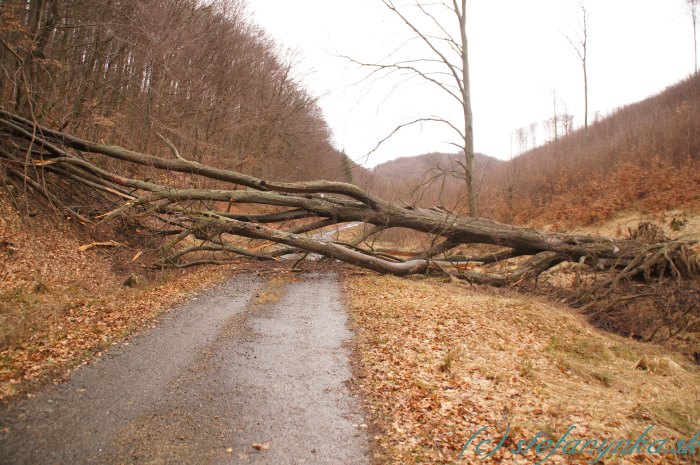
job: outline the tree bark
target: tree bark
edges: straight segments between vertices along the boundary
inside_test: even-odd
[[[594,298],[624,279],[662,280],[668,278],[682,279],[700,276],[700,263],[689,242],[672,241],[645,230],[644,234],[626,239],[613,239],[596,236],[545,232],[499,223],[486,218],[457,216],[440,208],[426,209],[399,205],[379,198],[353,184],[320,180],[294,183],[279,183],[190,161],[182,157],[166,159],[112,145],[99,144],[44,127],[5,111],[0,111],[0,173],[30,186],[78,221],[108,220],[120,216],[138,219],[147,215],[154,234],[161,234],[163,225],[174,239],[165,245],[161,265],[183,267],[193,264],[227,262],[234,254],[268,261],[298,251],[315,253],[378,272],[402,276],[425,273],[448,274],[471,282],[502,286],[537,278],[541,273],[565,261],[594,270],[609,270],[609,274],[581,298]],[[99,167],[95,161],[101,158],[114,159],[133,164],[219,181],[223,187],[218,189],[181,188],[128,177]],[[407,260],[362,246],[367,238],[390,228],[405,228],[434,236],[431,249],[416,252]],[[50,190],[64,180],[79,181],[81,189],[99,193],[110,200],[112,207],[102,213],[90,215],[74,207]],[[365,231],[349,242],[327,240],[319,230],[344,223],[366,224]],[[229,211],[232,205],[249,204],[279,208],[275,213],[246,214]],[[231,241],[233,236],[265,241],[285,247],[264,251],[258,244],[247,248]],[[469,257],[455,249],[464,245],[497,246],[493,252]],[[183,257],[200,252],[221,253],[218,258],[182,263]],[[195,237],[200,244],[181,248],[175,247],[187,236]],[[489,268],[490,264],[506,264],[505,271]]]

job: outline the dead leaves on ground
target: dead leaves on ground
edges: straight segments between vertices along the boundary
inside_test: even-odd
[[[99,294],[85,294],[74,288],[69,289],[72,294],[62,295],[61,289],[54,288],[35,302],[34,306],[47,306],[60,300],[61,311],[47,313],[45,320],[24,338],[11,344],[0,351],[0,399],[24,390],[32,383],[43,380],[47,376],[56,376],[75,366],[85,362],[94,355],[101,356],[101,350],[126,336],[134,330],[149,324],[153,319],[171,306],[224,279],[230,270],[225,267],[207,267],[185,272],[172,272],[161,283],[136,289],[126,289],[118,285],[103,285]]]
[[[650,424],[657,424],[653,433],[660,438],[690,438],[689,429],[700,421],[700,374],[696,368],[679,359],[682,370],[671,376],[660,376],[634,368],[642,354],[679,358],[656,348],[597,331],[565,309],[523,296],[507,297],[485,294],[461,285],[389,277],[351,276],[346,282],[353,323],[357,334],[356,383],[367,401],[369,413],[383,434],[378,437],[382,464],[454,464],[467,438],[481,427],[490,426],[484,437],[498,442],[506,428],[510,428],[509,439],[530,439],[540,431],[557,438],[574,424],[579,438],[626,438],[642,432]],[[478,460],[473,453],[460,463],[536,463],[536,455],[514,456],[508,452],[495,454],[490,460]],[[664,457],[631,456],[617,463],[672,463]],[[577,463],[578,458],[552,455],[547,463]]]

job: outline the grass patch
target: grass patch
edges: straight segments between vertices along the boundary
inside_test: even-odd
[[[461,358],[463,352],[461,348],[457,347],[451,347],[448,351],[443,358],[439,366],[439,371],[446,373],[450,373],[452,369],[453,363]]]
[[[276,275],[267,280],[265,284],[255,295],[250,305],[250,309],[255,309],[278,302],[279,302],[284,295],[285,291],[285,286],[290,283],[298,280],[298,279],[288,274],[282,274],[280,275]]]
[[[624,344],[614,344],[609,347],[610,351],[617,357],[623,360],[630,361],[630,362],[634,361],[635,362],[640,359],[640,354],[633,348],[629,345],[622,343]]]
[[[651,411],[651,418],[657,423],[682,433],[689,438],[698,432],[698,426],[700,423],[700,403],[689,401],[682,402],[677,400],[673,400],[659,405],[652,406]]]
[[[589,362],[598,362],[605,361],[610,359],[610,353],[607,347],[603,344],[599,338],[575,335],[569,339],[564,335],[552,335],[545,348],[546,351],[574,357],[577,359]]]

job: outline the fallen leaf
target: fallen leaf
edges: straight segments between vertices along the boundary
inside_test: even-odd
[[[82,252],[98,246],[105,247],[120,247],[124,245],[120,243],[113,240],[109,240],[111,241],[101,242],[95,242],[85,245],[79,247],[78,250]]]
[[[255,449],[259,451],[262,450],[268,450],[270,446],[270,443],[268,442],[264,442],[266,443],[253,443],[251,446]]]

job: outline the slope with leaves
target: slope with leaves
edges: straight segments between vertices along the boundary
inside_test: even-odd
[[[112,232],[118,246],[102,249],[98,247],[86,248],[93,240],[85,230],[64,221],[55,212],[32,216],[21,216],[0,190],[0,399],[32,389],[50,379],[59,379],[74,367],[93,356],[112,343],[123,338],[136,329],[150,324],[153,318],[174,304],[191,296],[197,291],[224,279],[228,268],[200,268],[186,272],[149,273],[141,266],[140,249],[129,244],[130,238]],[[139,278],[134,288],[122,284],[131,273]],[[123,254],[131,258],[125,259],[118,254]]]
[[[487,214],[496,219],[506,220],[511,212],[515,223],[531,222],[536,225],[555,223],[565,226],[595,223],[609,219],[618,211],[637,210],[646,213],[678,208],[697,209],[700,205],[700,101],[700,76],[688,78],[645,100],[622,108],[591,125],[587,141],[582,129],[529,151],[487,173],[482,194],[488,198]]]
[[[572,425],[576,425],[575,438],[635,438],[651,424],[654,438],[690,438],[700,426],[700,370],[682,358],[655,347],[597,331],[579,317],[555,305],[517,294],[507,295],[430,280],[413,280],[355,274],[346,279],[346,288],[357,339],[356,383],[367,399],[370,415],[382,434],[377,436],[381,452],[378,464],[454,464],[466,440],[481,427],[491,426],[482,437],[498,441],[509,426],[508,449],[512,449],[515,440],[533,438],[538,431],[555,440]],[[470,450],[461,463],[534,463],[544,457],[513,455],[503,450],[487,460],[478,460]],[[672,457],[640,455],[626,457],[618,463],[675,463]],[[586,463],[591,457],[553,455],[547,463]],[[643,358],[659,361],[655,369],[637,370],[637,362]]]

